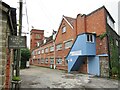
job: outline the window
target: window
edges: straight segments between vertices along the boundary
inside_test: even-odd
[[[45,63],[48,63],[48,58],[46,58],[45,61]]]
[[[41,53],[44,53],[44,49],[42,49]]]
[[[107,22],[109,26],[113,29],[114,29],[114,23],[110,17],[111,16],[107,15]]]
[[[41,58],[41,63],[44,63],[44,58]]]
[[[87,42],[94,42],[93,35],[89,35],[91,34],[87,35]]]
[[[36,34],[36,39],[40,39],[40,35],[38,34]]]
[[[50,52],[54,51],[54,46],[51,46],[50,48]]]
[[[57,51],[62,49],[62,44],[58,44],[56,47],[56,49]]]
[[[40,59],[38,59],[38,64],[40,64]]]
[[[48,53],[48,48],[45,48],[45,53]]]
[[[65,25],[62,29],[62,33],[65,33],[66,31],[66,29]]]
[[[56,60],[56,64],[62,64],[62,58],[57,58]]]
[[[118,40],[116,40],[116,46],[118,46]]]
[[[40,50],[38,50],[38,54],[40,54]]]
[[[36,52],[32,51],[32,55],[35,55],[35,53]]]
[[[54,64],[54,58],[50,58],[50,64]]]
[[[65,49],[70,48],[72,45],[72,40],[65,42]]]

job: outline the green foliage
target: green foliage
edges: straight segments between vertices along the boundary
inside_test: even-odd
[[[31,56],[30,51],[27,47],[26,49],[21,49],[21,64],[20,68],[22,69],[26,68],[26,62],[30,60],[29,59]]]
[[[29,59],[31,56],[30,50],[27,48],[25,49],[21,49],[21,60],[29,61]]]
[[[117,67],[113,67],[112,70],[112,75],[114,75],[118,74],[118,68]]]
[[[117,75],[118,75],[119,65],[119,61],[118,48],[115,44],[114,46],[114,42],[112,37],[110,37],[110,50],[111,52],[110,56],[111,64],[110,62],[111,66],[112,70],[111,69],[112,73],[112,76]]]
[[[20,81],[22,79],[18,76],[13,76],[12,80],[15,81]]]
[[[101,33],[100,37],[101,41],[104,37],[106,37],[107,32],[106,34],[106,32],[102,34]]]

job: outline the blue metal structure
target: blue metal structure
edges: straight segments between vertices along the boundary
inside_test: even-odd
[[[66,56],[66,60],[68,60],[68,72],[74,71],[78,71],[80,67],[83,63],[85,57],[86,58],[87,56],[88,60],[88,73],[93,74],[99,75],[99,69],[98,71],[99,65],[99,57],[96,57],[96,35],[94,34],[88,33],[84,33],[79,35],[78,35],[72,47],[71,48],[71,49],[67,57]],[[91,69],[96,68],[96,70],[94,71]],[[89,38],[89,35],[91,35],[91,37]],[[93,41],[89,41],[89,39],[90,39]]]

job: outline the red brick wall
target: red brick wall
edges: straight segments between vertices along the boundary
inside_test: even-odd
[[[99,54],[108,54],[107,39],[107,37],[104,37],[101,41],[100,37],[97,37],[96,40],[96,52],[97,56]]]
[[[105,10],[104,8],[100,9],[99,9],[95,12],[89,15],[87,15],[86,20],[86,28],[87,32],[91,32],[89,33],[93,32],[96,32],[97,36],[105,32],[106,32],[106,23]]]
[[[62,50],[56,51],[55,52],[55,57],[58,58],[58,57],[62,58],[62,65],[56,65],[58,66],[55,68],[62,69],[68,70],[67,69],[65,66],[66,66],[65,56],[66,57],[70,49],[71,48],[65,49],[64,46],[64,41],[66,41],[72,39],[72,41],[73,43],[76,37],[76,32],[75,28],[77,27],[73,26],[74,28],[73,30],[70,25],[63,19],[60,26],[58,30],[58,33],[56,37],[55,44],[56,45],[60,43],[62,43]],[[65,26],[66,26],[66,32],[64,33],[62,33],[62,27]],[[72,24],[75,25],[75,22]]]

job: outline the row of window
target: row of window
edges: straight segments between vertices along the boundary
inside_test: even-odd
[[[40,64],[41,63],[46,63],[47,64],[49,59],[47,58],[43,59],[45,58],[40,58],[42,59],[38,59],[38,63]],[[62,64],[62,58],[56,58],[56,64]],[[54,64],[54,58],[50,58],[50,64]]]
[[[49,51],[52,52],[54,51],[54,46],[51,46],[49,49],[47,46],[47,48],[40,50],[42,51],[39,50],[34,53],[34,52],[31,54],[36,55],[42,53],[43,54],[44,53],[48,53]],[[68,41],[64,43],[65,47],[65,49],[70,48],[72,45],[72,40]],[[57,46],[56,44],[56,51],[61,50],[62,50],[62,44],[58,44]]]

